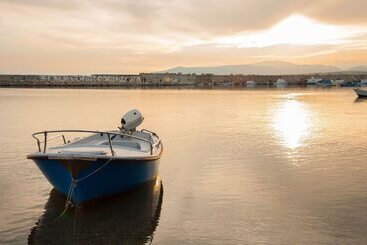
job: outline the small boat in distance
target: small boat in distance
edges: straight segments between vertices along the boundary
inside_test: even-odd
[[[246,86],[250,88],[255,87],[256,83],[255,81],[251,80],[250,80],[246,82]]]
[[[325,87],[332,86],[332,81],[329,79],[326,79],[322,80],[316,84],[319,86]]]
[[[367,90],[360,89],[358,88],[354,88],[354,92],[359,96],[357,97],[363,97],[367,98]]]
[[[334,86],[341,86],[341,84],[345,83],[345,80],[341,79],[334,79],[336,80],[331,80],[331,85]]]
[[[282,88],[286,87],[288,83],[285,79],[279,78],[273,85],[277,87],[278,88]]]
[[[340,87],[355,87],[360,86],[360,83],[356,81],[351,81],[353,82],[347,81],[346,81],[342,83],[341,82]]]
[[[362,79],[360,82],[360,86],[367,86],[367,79]]]
[[[306,80],[306,85],[317,85],[318,81],[319,82],[323,80],[320,78],[316,78],[312,77]]]
[[[26,157],[33,160],[49,182],[59,191],[67,196],[67,203],[73,203],[80,204],[86,201],[112,195],[129,190],[137,186],[154,179],[158,172],[159,162],[163,149],[161,141],[157,134],[151,131],[143,129],[139,131],[135,130],[142,122],[144,118],[138,110],[134,109],[126,113],[121,120],[122,125],[119,130],[109,131],[67,130],[58,130],[38,132],[33,134],[38,146],[38,152],[32,153]],[[93,135],[71,141],[66,141],[65,133],[88,133]],[[63,144],[52,147],[48,147],[49,141],[58,138],[63,138]],[[53,137],[48,136],[56,133],[60,134]],[[37,137],[44,136],[42,141]]]

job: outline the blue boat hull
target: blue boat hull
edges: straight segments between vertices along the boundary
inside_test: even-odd
[[[159,164],[159,159],[139,160],[113,160],[107,163],[108,159],[99,159],[95,161],[75,160],[47,159],[33,159],[36,164],[51,184],[58,190],[68,196],[68,194],[73,180],[78,180],[74,186],[71,198],[76,204],[80,204],[89,200],[96,199],[109,196],[129,190],[137,186],[153,179],[157,176]]]

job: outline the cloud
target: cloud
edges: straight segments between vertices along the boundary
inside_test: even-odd
[[[161,35],[169,37],[182,34],[201,38],[208,38],[219,35],[226,35],[269,28],[286,17],[293,14],[302,14],[333,23],[347,23],[358,24],[367,21],[367,17],[362,9],[367,6],[367,2],[363,0],[344,1],[340,0],[318,1],[292,0],[229,0],[225,1],[209,0],[178,0],[174,1],[160,0],[114,0],[98,1],[94,0],[86,1],[65,1],[57,0],[53,1],[39,0],[1,0],[2,9],[20,14],[25,12],[36,20],[45,16],[51,17],[49,21],[57,25],[63,24],[70,27],[74,24],[85,21],[98,30],[101,27],[114,31],[138,33],[145,31],[155,35]]]
[[[364,50],[367,46],[367,16],[363,11],[367,6],[367,0],[339,0],[317,1],[295,0],[229,0],[225,1],[207,0],[110,0],[103,1],[89,0],[66,1],[62,0],[49,1],[43,0],[0,0],[0,8],[2,12],[0,16],[0,62],[3,69],[15,70],[23,68],[40,72],[44,63],[45,71],[62,72],[78,70],[85,72],[104,71],[129,72],[162,70],[168,67],[178,65],[214,65],[244,63],[264,59],[280,59],[296,61],[308,61],[307,57],[320,56],[334,58],[331,53],[357,54],[354,50]],[[281,38],[276,42],[268,42],[263,48],[244,44],[248,41],[261,43],[261,39],[272,39],[267,35],[263,35],[285,19],[295,15],[303,15],[328,26],[347,28],[355,27],[360,31],[334,37],[342,42],[334,46],[333,42],[305,44],[300,41],[290,46],[284,42],[295,38]],[[364,56],[358,55],[357,62],[365,62]],[[348,55],[344,62],[352,62],[352,57]],[[90,68],[77,62],[90,63]],[[342,57],[337,61],[342,64]],[[31,59],[40,60],[32,63]],[[237,38],[238,42],[230,42]],[[219,40],[227,40],[225,44]],[[330,64],[336,61],[328,60]]]
[[[323,21],[334,24],[340,24],[344,25],[346,24],[359,25],[363,25],[367,24],[367,15],[365,14],[365,10],[367,7],[367,1],[361,0],[330,0],[326,1],[308,1],[313,3],[309,4],[306,8],[302,10],[302,13],[310,17]]]

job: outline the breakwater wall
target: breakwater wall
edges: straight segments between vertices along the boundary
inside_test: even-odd
[[[259,85],[272,85],[277,79],[281,78],[285,80],[291,85],[305,85],[307,80],[312,75],[234,75],[192,74],[170,73],[141,73],[137,75],[97,74],[89,75],[0,75],[0,87],[68,87],[73,86],[78,87],[89,86],[93,87],[108,86],[198,86],[241,86],[246,85],[246,82],[250,80],[254,81]],[[366,79],[367,75],[334,75],[316,74],[312,76],[319,78],[335,80],[356,81]]]

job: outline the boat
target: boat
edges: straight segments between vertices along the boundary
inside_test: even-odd
[[[353,87],[360,86],[360,83],[356,81],[351,81],[353,82],[347,81],[346,81],[342,83],[341,82],[340,87]]]
[[[311,77],[311,78],[306,80],[306,84],[309,85],[317,85],[318,81],[319,82],[323,80],[321,78],[317,78]]]
[[[367,97],[367,90],[360,89],[358,88],[354,88],[355,93],[360,97]]]
[[[144,129],[140,130],[135,130],[143,121],[143,117],[140,111],[133,109],[126,113],[121,120],[121,126],[118,130],[108,131],[78,130],[72,129],[37,132],[32,135],[37,143],[38,151],[28,155],[27,158],[32,159],[50,183],[59,191],[67,196],[67,203],[78,205],[88,201],[114,195],[134,188],[153,179],[157,176],[160,158],[163,151],[163,146],[161,141],[157,134],[149,130]],[[78,138],[71,141],[65,138],[67,133],[87,134],[91,135],[82,138]],[[49,142],[59,138],[63,139],[63,144],[51,147],[48,147]]]
[[[334,79],[336,80],[331,80],[331,85],[334,86],[341,86],[341,84],[345,83],[345,80],[341,79]]]
[[[274,84],[276,85],[287,84],[287,81],[283,79],[279,78],[281,79],[277,79],[277,80]]]
[[[360,86],[367,86],[367,79],[362,79],[360,82]]]
[[[288,83],[287,82],[286,80],[279,78],[281,79],[277,79],[277,80],[273,85],[277,87],[278,88],[282,88],[286,87]]]
[[[328,79],[325,79],[317,83],[318,86],[324,86],[322,87],[331,86],[332,85],[332,81]]]
[[[250,80],[246,82],[246,86],[250,88],[255,87],[256,83],[255,81],[251,80]]]

